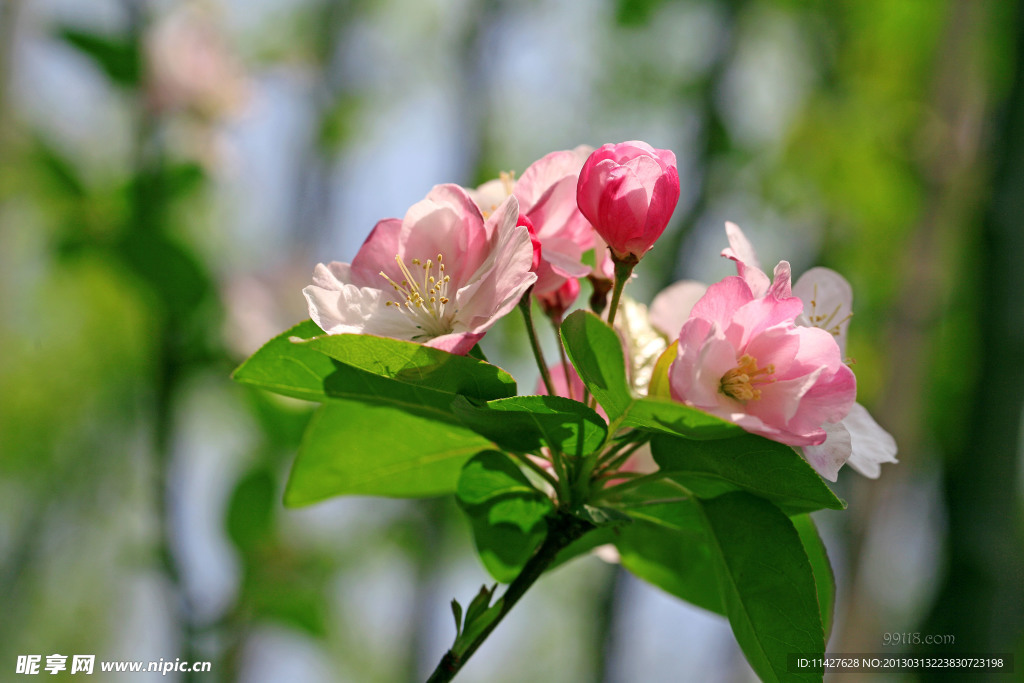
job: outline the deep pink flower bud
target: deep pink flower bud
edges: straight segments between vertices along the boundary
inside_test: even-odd
[[[540,304],[546,315],[557,320],[561,320],[562,316],[575,302],[580,292],[580,285],[578,279],[570,278],[563,283],[559,288],[550,292],[534,295]]]
[[[530,271],[536,273],[541,261],[542,244],[538,237],[532,221],[524,214],[520,212],[517,222],[517,227],[523,226],[526,227],[530,238],[533,250],[533,255],[531,268]]]
[[[680,195],[680,187],[675,155],[669,150],[654,149],[645,142],[633,141],[616,144],[604,144],[589,157],[581,170],[577,187],[577,201],[579,209],[609,246],[616,259],[637,261],[648,251],[667,226]]]

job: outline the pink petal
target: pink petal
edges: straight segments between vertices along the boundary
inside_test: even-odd
[[[467,285],[457,291],[454,298],[459,320],[466,330],[473,332],[482,332],[517,305],[521,297],[536,280],[536,274],[530,271],[534,250],[526,227],[514,225],[514,220],[518,216],[517,203],[514,197],[510,197],[500,210],[490,217],[497,222],[497,243]]]
[[[470,351],[485,335],[482,333],[476,333],[463,332],[459,333],[452,333],[436,337],[425,342],[424,345],[446,351],[453,354],[464,355]]]
[[[379,221],[362,245],[352,262],[352,274],[344,279],[358,285],[380,288],[387,286],[386,280],[379,274],[382,270],[399,283],[403,278],[395,258],[400,252],[399,241],[402,225],[402,220],[393,218]]]
[[[752,338],[760,334],[770,327],[786,323],[792,325],[795,318],[802,309],[802,302],[797,298],[779,299],[768,296],[754,299],[735,309],[731,313],[730,319],[725,327],[726,335],[737,348],[745,348]],[[726,278],[726,280],[735,280],[743,282],[740,278]]]
[[[769,296],[781,299],[792,297],[791,286],[791,269],[790,264],[786,261],[781,261],[775,268],[773,275],[773,281],[767,293]]]
[[[520,202],[522,211],[529,213],[553,185],[561,183],[568,177],[571,181],[571,188],[573,195],[572,205],[575,209],[575,187],[582,166],[593,150],[590,146],[580,145],[576,149],[551,152],[529,166],[516,183],[515,193]]]
[[[740,308],[753,300],[753,296],[748,285],[741,277],[728,277],[710,286],[704,296],[699,299],[693,307],[690,314],[690,318],[699,318],[715,322],[723,329],[729,325],[735,312]]]
[[[736,262],[738,275],[748,282],[754,296],[761,296],[766,293],[770,285],[769,278],[761,269],[754,249],[743,233],[739,226],[731,222],[726,222],[725,227],[730,246],[722,251],[721,255]]]
[[[469,275],[475,271],[486,256],[491,235],[483,221],[482,214],[465,190],[456,185],[438,185],[433,188],[425,199],[410,207],[403,221],[400,235],[401,253],[408,263],[415,257],[422,260],[435,259],[439,253],[443,254],[448,274],[455,283],[465,282]]]

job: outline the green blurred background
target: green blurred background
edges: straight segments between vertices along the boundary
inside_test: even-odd
[[[820,263],[846,274],[856,293],[849,346],[863,402],[900,443],[899,461],[874,482],[843,470],[837,487],[850,509],[817,517],[834,563],[840,599],[829,652],[1016,653],[1018,677],[1024,669],[1024,484],[1021,423],[1024,406],[1024,289],[1018,285],[1024,245],[1024,11],[1020,2],[989,0],[380,0],[121,0],[0,0],[0,681],[13,680],[19,654],[95,654],[98,660],[210,660],[213,671],[193,680],[391,682],[424,679],[455,635],[448,602],[468,600],[488,578],[473,556],[467,526],[449,501],[336,500],[294,511],[281,506],[282,487],[311,407],[235,386],[228,377],[234,366],[271,336],[307,316],[300,291],[317,261],[349,260],[378,218],[401,215],[437,182],[474,184],[558,149],[638,138],[677,153],[684,194],[670,227],[626,292],[643,301],[680,276],[712,282],[732,271],[722,258],[725,219],[742,225],[767,266],[786,257],[798,273]],[[584,558],[544,579],[479,652],[459,680],[574,682],[744,681],[752,678],[724,621],[647,587],[596,558]],[[511,320],[483,345],[529,389],[535,381]],[[955,646],[882,646],[891,633],[955,636]],[[938,670],[928,675],[858,676],[859,681],[944,679]],[[187,680],[182,676],[117,674],[110,680]]]

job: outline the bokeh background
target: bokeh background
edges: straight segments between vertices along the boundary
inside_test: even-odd
[[[424,679],[455,635],[448,601],[467,602],[488,578],[473,556],[468,526],[449,500],[338,499],[295,511],[280,504],[284,482],[311,406],[248,390],[229,381],[231,369],[269,337],[307,316],[300,291],[317,261],[349,260],[378,218],[400,216],[436,182],[475,184],[559,149],[639,138],[677,152],[684,194],[669,229],[626,292],[642,302],[680,276],[711,282],[732,272],[719,256],[727,218],[741,224],[768,265],[786,257],[797,272],[822,264],[846,274],[856,295],[849,347],[864,403],[899,442],[899,460],[874,481],[844,470],[836,487],[850,508],[817,516],[835,567],[840,598],[830,652],[1009,653],[1024,672],[1024,524],[1021,421],[1024,404],[1024,82],[1024,10],[1012,0],[504,0],[88,0],[0,0],[0,680],[14,680],[17,654],[95,654],[98,660],[212,660],[211,681],[393,682]],[[533,590],[465,668],[460,680],[579,682],[743,681],[752,678],[723,619],[691,608],[591,556],[553,572]],[[535,380],[512,320],[483,343],[528,388]],[[955,646],[883,647],[884,634],[954,635]],[[111,680],[179,680],[186,677],[119,674]]]

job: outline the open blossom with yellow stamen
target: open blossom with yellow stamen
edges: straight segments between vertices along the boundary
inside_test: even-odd
[[[803,446],[804,456],[820,475],[832,481],[837,479],[839,469],[846,463],[865,476],[876,478],[880,475],[881,463],[896,463],[897,445],[892,436],[876,422],[864,407],[856,402],[842,420],[824,422],[821,426],[827,436],[823,443]],[[852,287],[841,275],[828,268],[817,267],[804,272],[792,287],[792,295],[803,301],[803,311],[794,319],[797,326],[820,329],[831,335],[845,359],[847,331],[852,315]],[[789,296],[789,276],[772,282],[761,269],[754,248],[736,224],[725,223],[730,246],[721,253],[736,262],[738,274],[750,288],[754,296],[763,296],[772,291],[781,296]]]
[[[838,422],[848,415],[856,395],[855,377],[843,361],[834,336],[818,328],[797,326],[794,321],[804,308],[800,298],[779,295],[789,290],[789,266],[783,261],[776,270],[776,282],[763,296],[756,296],[742,277],[730,277],[711,286],[694,306],[679,335],[678,354],[668,373],[673,398],[738,424],[746,430],[792,446],[809,446],[823,443],[827,436],[822,424]]]
[[[537,277],[530,270],[534,252],[527,227],[517,225],[518,201],[513,196],[498,205],[486,220],[464,189],[454,185],[439,185],[406,213],[405,219],[387,219],[378,223],[351,263],[319,264],[314,271],[312,284],[303,289],[312,319],[328,334],[363,333],[413,341],[461,355],[468,352],[496,320],[512,310]]]

